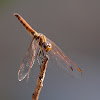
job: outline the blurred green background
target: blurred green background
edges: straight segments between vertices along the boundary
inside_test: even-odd
[[[78,65],[82,68],[82,76],[80,79],[74,78],[69,75],[67,76],[65,71],[61,70],[56,66],[53,66],[52,62],[49,62],[44,83],[44,85],[40,94],[40,100],[99,100],[100,98],[100,42],[100,1],[98,0],[42,0],[6,0],[0,0],[0,80],[0,100],[31,100],[32,94],[34,90],[35,85],[37,76],[39,71],[39,67],[36,60],[35,66],[31,70],[30,77],[27,83],[26,79],[22,80],[24,81],[19,82],[17,77],[17,73],[20,65],[29,46],[32,38],[26,31],[23,27],[13,15],[15,13],[19,13],[36,31],[44,34],[58,45],[66,54],[70,58]]]

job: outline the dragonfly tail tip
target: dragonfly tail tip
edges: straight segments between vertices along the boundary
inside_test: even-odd
[[[17,13],[12,14],[17,17],[20,15]]]

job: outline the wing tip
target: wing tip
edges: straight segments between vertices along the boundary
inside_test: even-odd
[[[18,80],[21,81],[27,76],[28,76],[29,79],[29,76],[27,72],[25,75],[23,75],[19,72],[21,71],[19,69],[18,74]]]
[[[82,73],[81,69],[78,67],[78,71]]]
[[[22,77],[23,76],[18,75],[18,81],[22,81],[26,76]]]
[[[73,72],[73,69],[71,65],[70,67]]]

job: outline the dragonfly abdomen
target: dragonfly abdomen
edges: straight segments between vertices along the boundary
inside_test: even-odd
[[[26,29],[31,35],[33,38],[35,34],[36,36],[38,33],[33,29],[31,27],[19,14],[15,13],[14,16],[16,16],[16,17]]]

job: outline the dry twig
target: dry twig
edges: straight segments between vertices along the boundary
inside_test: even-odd
[[[41,63],[40,71],[37,81],[34,93],[32,96],[32,100],[38,100],[40,92],[43,86],[43,83],[44,79],[47,66],[47,65],[49,58],[47,55],[46,56],[42,64]]]

